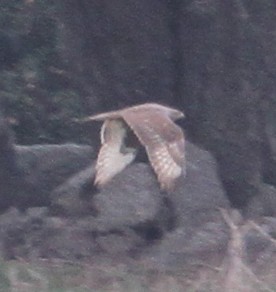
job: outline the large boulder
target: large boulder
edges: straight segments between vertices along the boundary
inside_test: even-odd
[[[148,166],[142,163],[138,163],[130,166],[121,173],[105,187],[101,190],[97,190],[93,185],[93,181],[94,169],[90,167],[82,171],[54,190],[51,197],[52,201],[52,205],[50,209],[51,214],[64,218],[63,220],[75,220],[75,230],[84,230],[91,235],[88,240],[92,240],[97,247],[103,252],[113,254],[129,253],[144,244],[157,238],[161,238],[172,215],[162,196],[158,190],[158,186],[151,170]],[[77,243],[72,241],[70,244],[74,245]],[[91,254],[93,254],[93,248],[91,248]]]
[[[218,208],[229,208],[229,204],[217,176],[215,161],[209,153],[187,142],[187,176],[181,178],[176,190],[168,194],[161,193],[155,176],[150,166],[143,163],[136,163],[128,167],[101,190],[97,190],[93,185],[94,168],[90,167],[77,174],[53,191],[51,196],[52,204],[51,212],[57,216],[68,218],[74,218],[78,222],[82,221],[82,226],[91,232],[102,247],[108,252],[112,250],[134,252],[142,244],[146,246],[149,243],[181,233],[177,241],[178,245],[184,240],[191,243],[185,252],[189,254],[195,247],[194,243],[199,235],[201,239],[198,249],[207,250],[211,239],[201,236],[211,230],[210,235],[214,244],[213,248],[225,246],[225,234],[219,213]]]
[[[217,166],[215,160],[208,152],[197,147],[187,142],[187,176],[181,180],[180,184],[176,192],[173,192],[169,197],[174,207],[174,212],[176,220],[175,227],[172,231],[166,234],[163,239],[158,245],[149,247],[146,251],[147,259],[148,264],[165,270],[176,270],[180,267],[192,265],[201,262],[208,261],[213,263],[224,254],[229,237],[225,223],[220,213],[220,208],[229,209],[230,205],[225,194],[217,174]]]
[[[17,162],[24,177],[25,182],[32,187],[32,191],[28,194],[23,202],[20,203],[25,206],[18,206],[26,208],[33,206],[45,206],[50,203],[49,196],[52,190],[65,181],[71,176],[90,164],[95,156],[93,149],[88,145],[64,144],[62,145],[40,145],[24,146],[16,145],[15,150]]]

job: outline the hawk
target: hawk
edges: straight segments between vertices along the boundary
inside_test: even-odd
[[[173,189],[176,180],[183,172],[185,175],[185,166],[184,135],[182,129],[173,122],[185,116],[181,111],[168,107],[153,103],[147,103],[130,107],[119,110],[95,115],[85,118],[80,121],[103,121],[100,134],[101,140],[101,147],[98,154],[96,165],[96,172],[94,184],[101,187],[111,180],[114,176],[120,172],[135,159],[138,147],[127,147],[126,143],[126,139],[132,132],[137,137],[139,142],[145,149],[150,163],[156,175],[162,190],[169,191]]]

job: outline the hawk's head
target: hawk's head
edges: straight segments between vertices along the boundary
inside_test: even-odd
[[[178,110],[173,109],[169,108],[171,109],[168,109],[168,116],[174,121],[185,117],[184,113]]]

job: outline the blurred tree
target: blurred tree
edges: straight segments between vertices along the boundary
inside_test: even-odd
[[[80,101],[78,91],[71,84],[71,76],[66,71],[66,67],[59,55],[58,46],[58,27],[55,10],[54,1],[8,1],[3,1],[0,8],[0,41],[1,81],[1,87],[0,94],[5,114],[14,118],[17,122],[13,126],[16,133],[17,142],[23,144],[46,143],[58,143],[64,141],[83,141],[77,125],[72,122],[72,118],[83,114],[84,108]]]

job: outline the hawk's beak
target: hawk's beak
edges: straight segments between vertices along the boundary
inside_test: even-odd
[[[175,119],[181,119],[185,118],[185,114],[183,112],[176,110],[175,113]]]

